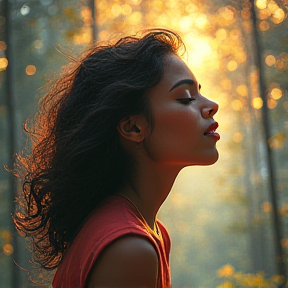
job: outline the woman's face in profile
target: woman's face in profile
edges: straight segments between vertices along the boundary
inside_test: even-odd
[[[215,132],[218,126],[213,117],[218,109],[218,105],[200,94],[200,86],[195,77],[185,63],[180,58],[170,53],[166,58],[163,78],[157,85],[150,90],[148,94],[150,107],[152,111],[154,119],[154,125],[151,134],[147,133],[145,144],[152,159],[160,164],[166,164],[179,166],[181,168],[191,165],[209,165],[215,163],[218,158],[218,152],[216,148],[216,143],[220,138],[219,134]]]

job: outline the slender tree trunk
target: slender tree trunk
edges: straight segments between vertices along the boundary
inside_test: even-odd
[[[252,9],[251,10],[252,14],[254,47],[255,59],[259,74],[259,88],[260,96],[263,101],[262,114],[262,118],[265,144],[265,148],[267,157],[268,181],[268,185],[270,197],[273,209],[272,213],[274,228],[275,245],[276,259],[277,269],[278,274],[286,276],[286,271],[283,251],[281,243],[282,234],[280,217],[278,211],[277,194],[276,179],[275,170],[273,166],[273,158],[272,151],[269,145],[268,141],[271,136],[271,129],[270,125],[271,121],[267,104],[267,89],[264,77],[264,73],[262,63],[261,54],[262,56],[261,49],[260,36],[258,32],[257,25],[256,9],[255,5],[254,0],[250,0]]]
[[[15,104],[15,100],[13,88],[13,57],[11,36],[12,30],[11,23],[11,9],[12,1],[4,0],[4,15],[6,15],[5,35],[5,39],[7,46],[6,55],[8,60],[8,64],[6,72],[6,102],[8,114],[7,118],[8,132],[8,165],[11,169],[13,165],[13,154],[16,150],[16,133]],[[13,175],[9,172],[9,200],[10,208],[11,213],[14,209],[14,204],[16,187],[16,183]],[[14,260],[19,258],[19,250],[17,238],[17,235],[11,218],[10,223],[12,238],[13,253],[12,257]],[[20,288],[19,268],[14,264],[16,263],[11,263],[12,268],[11,275],[11,284],[13,288]]]
[[[97,26],[96,21],[96,16],[95,1],[97,0],[89,0],[88,4],[91,10],[92,24],[93,41],[97,40],[98,34]]]

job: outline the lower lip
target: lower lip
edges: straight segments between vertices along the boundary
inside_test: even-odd
[[[216,133],[208,133],[204,135],[207,136],[212,137],[216,139],[216,141],[220,140],[220,135],[219,134],[215,132]]]

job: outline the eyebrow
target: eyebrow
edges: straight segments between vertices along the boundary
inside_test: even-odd
[[[186,84],[191,85],[195,85],[195,81],[191,79],[183,79],[179,81],[175,84],[173,86],[169,91],[170,92],[174,89],[182,85]],[[201,85],[199,83],[199,90],[201,89]]]

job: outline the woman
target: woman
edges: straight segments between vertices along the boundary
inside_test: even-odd
[[[215,145],[220,136],[215,131],[219,125],[212,119],[219,106],[200,94],[200,86],[195,77],[178,55],[184,45],[177,34],[168,30],[155,29],[147,31],[136,37],[126,37],[113,44],[98,45],[89,51],[60,78],[42,100],[33,127],[29,131],[32,143],[32,155],[18,158],[17,169],[21,165],[26,174],[22,195],[19,200],[22,207],[14,214],[14,222],[19,232],[32,238],[34,261],[47,269],[57,268],[52,284],[52,288],[145,287],[171,287],[169,265],[170,239],[165,227],[156,219],[157,212],[168,194],[179,171],[189,165],[209,165],[217,162],[218,154]]]

